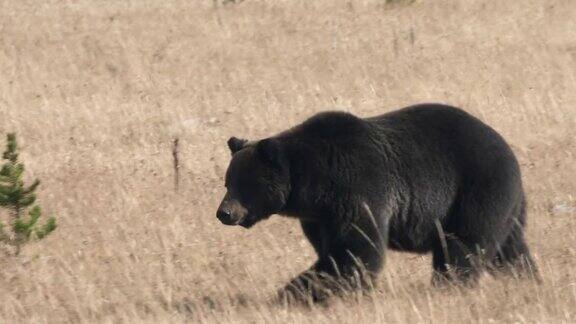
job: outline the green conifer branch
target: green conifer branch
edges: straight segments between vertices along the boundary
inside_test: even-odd
[[[41,229],[37,229],[36,231],[36,235],[38,239],[42,239],[49,234],[54,231],[57,227],[56,221],[55,217],[50,217],[47,221],[42,227]]]
[[[23,176],[25,169],[24,165],[18,161],[18,148],[15,134],[12,133],[7,135],[7,147],[2,156],[6,161],[0,169],[0,206],[9,210],[12,218],[11,225],[11,235],[6,232],[6,227],[0,221],[0,242],[15,247],[15,254],[18,255],[22,245],[29,242],[33,239],[42,239],[55,230],[57,226],[55,217],[50,217],[43,225],[39,226],[39,220],[42,216],[42,212],[40,206],[33,204],[37,201],[35,192],[40,184],[40,180],[35,180],[30,186],[26,187],[23,180]],[[33,206],[25,217],[26,208]]]

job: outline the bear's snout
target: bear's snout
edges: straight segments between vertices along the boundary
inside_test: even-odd
[[[218,210],[217,213],[217,217],[223,224],[230,225],[234,225],[236,224],[236,220],[234,218],[228,210]]]
[[[245,219],[247,215],[247,211],[238,201],[234,200],[225,200],[221,204],[217,212],[217,217],[223,224],[228,225],[238,225]]]

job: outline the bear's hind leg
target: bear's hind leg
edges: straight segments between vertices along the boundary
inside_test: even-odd
[[[514,222],[522,213],[524,206],[524,199],[521,192],[521,186],[513,165],[497,170],[493,170],[490,177],[478,177],[474,179],[469,179],[463,186],[455,200],[449,215],[443,222],[438,234],[438,242],[434,250],[434,260],[435,278],[442,278],[465,283],[474,283],[482,271],[491,267],[501,247],[514,228]]]
[[[493,261],[492,270],[493,275],[497,272],[510,274],[522,277],[526,276],[540,281],[539,273],[525,240],[523,232],[523,227],[520,223],[515,225],[512,231],[498,251]]]
[[[450,237],[445,237],[433,250],[433,271],[432,281],[433,285],[439,286],[449,282],[468,284],[473,284],[477,281],[480,271],[480,266],[478,263],[479,259],[475,256],[474,249],[456,238]]]

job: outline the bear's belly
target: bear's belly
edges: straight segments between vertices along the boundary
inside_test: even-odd
[[[420,253],[426,253],[431,251],[435,245],[436,235],[434,235],[433,228],[420,223],[420,226],[413,227],[401,226],[398,227],[394,226],[390,226],[388,236],[388,247],[393,250]]]
[[[417,242],[406,240],[401,241],[397,240],[390,239],[388,243],[388,248],[397,251],[420,253],[424,254],[430,252],[432,249],[431,245],[423,244],[419,244]]]

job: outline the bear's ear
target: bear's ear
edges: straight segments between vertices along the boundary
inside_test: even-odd
[[[242,149],[248,141],[244,139],[240,139],[235,137],[231,137],[227,142],[227,144],[232,154],[233,154]]]
[[[269,138],[259,141],[256,145],[256,149],[257,153],[261,159],[275,167],[282,168],[284,164],[284,153],[282,145],[278,140]]]

